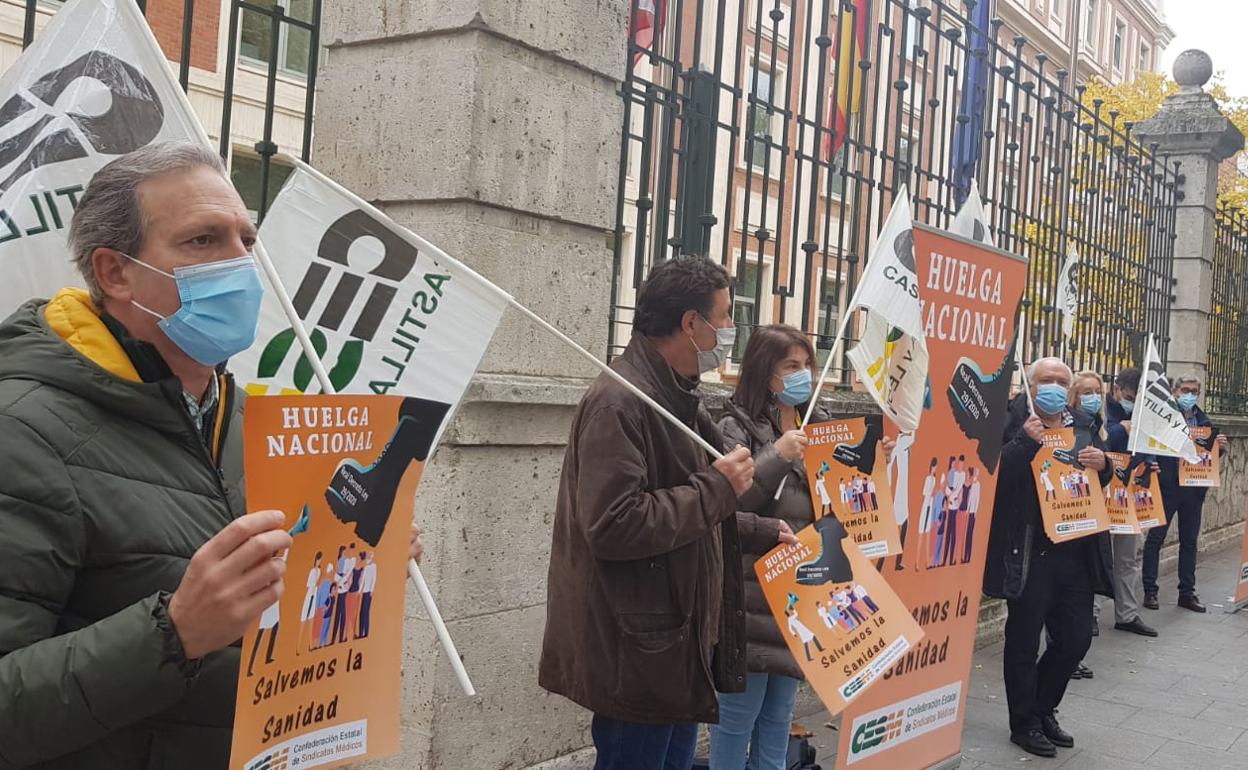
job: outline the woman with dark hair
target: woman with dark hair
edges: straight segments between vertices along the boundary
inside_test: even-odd
[[[786,325],[767,325],[754,330],[746,347],[736,389],[719,424],[727,446],[742,445],[749,449],[755,460],[754,486],[739,499],[739,507],[761,519],[777,518],[794,533],[814,522],[814,511],[802,458],[807,439],[799,427],[813,390],[812,371],[816,359],[810,342],[801,331]],[[803,677],[769,608],[753,567],[758,554],[744,553],[743,558],[745,597],[748,678],[745,693],[719,694],[720,722],[711,726],[711,770],[741,770],[749,748],[750,767],[759,770],[783,770],[797,689]],[[816,406],[811,422],[831,419],[825,411]],[[779,499],[773,499],[785,478]],[[738,523],[751,514],[738,514]]]

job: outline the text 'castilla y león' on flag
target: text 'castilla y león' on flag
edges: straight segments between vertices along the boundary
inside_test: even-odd
[[[0,276],[0,317],[32,297],[50,295],[64,286],[82,283],[66,253],[66,236],[76,205],[93,174],[111,160],[156,141],[179,140],[206,144],[208,139],[169,68],[166,59],[134,0],[69,0],[0,79]]]
[[[1144,363],[1141,370],[1144,381],[1138,396],[1138,405],[1134,411],[1128,446],[1128,452],[1178,457],[1193,463],[1199,462],[1199,456],[1191,436],[1190,428],[1173,394],[1170,382],[1166,375],[1152,335],[1147,340]]]
[[[918,426],[927,390],[928,355],[922,327],[919,282],[915,269],[910,197],[904,185],[899,191],[882,229],[872,247],[860,285],[848,307],[847,313],[862,306],[870,311],[863,326],[860,342],[847,355],[856,372],[884,413],[904,431],[914,431]]]
[[[335,393],[404,395],[454,405],[459,401],[480,362],[511,296],[311,167],[292,159],[295,169],[270,208],[259,233],[281,282],[292,294],[291,301],[328,373]],[[266,293],[256,344],[232,360],[231,367],[250,394],[285,394],[318,391],[313,370],[274,291]]]

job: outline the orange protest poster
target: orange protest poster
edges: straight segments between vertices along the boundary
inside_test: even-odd
[[[1109,530],[1110,524],[1097,473],[1084,467],[1076,458],[1081,447],[1076,445],[1073,428],[1045,429],[1040,448],[1031,462],[1046,534],[1055,543],[1090,535]]]
[[[1242,548],[1241,562],[1239,566],[1236,587],[1230,611],[1234,611],[1248,606],[1248,520],[1246,520]]]
[[[812,501],[816,501],[816,518],[832,515],[840,521],[866,558],[876,558],[901,552],[899,530],[895,519],[884,454],[880,444],[883,434],[882,416],[875,416],[810,424],[805,429],[809,442],[804,454]]]
[[[1006,252],[922,226],[913,227],[912,254],[902,257],[915,272],[897,272],[893,279],[910,282],[918,292],[929,361],[930,401],[923,409],[918,429],[893,451],[899,484],[909,484],[905,494],[894,495],[907,521],[901,556],[884,560],[883,575],[923,629],[926,637],[879,677],[873,686],[847,706],[842,718],[836,767],[872,770],[932,767],[959,755],[989,529],[1012,373],[1016,320],[1026,278],[1027,262]]]
[[[1132,502],[1129,464],[1131,458],[1130,454],[1106,452],[1107,459],[1111,464],[1113,474],[1109,483],[1105,489],[1105,507],[1110,523],[1109,530],[1110,534],[1137,534],[1141,533]]]
[[[243,639],[230,765],[231,770],[331,767],[395,753],[399,750],[400,669],[407,556],[415,495],[425,460],[449,406],[440,402],[395,396],[299,395],[249,397],[244,422],[244,455],[248,510],[276,509],[285,512],[294,545],[277,557],[287,561],[284,596],[265,611]]]
[[[1216,447],[1216,440],[1219,430],[1209,426],[1191,427],[1191,436],[1198,455],[1198,462],[1191,463],[1180,457],[1179,462],[1179,484],[1184,487],[1220,487],[1220,454]]]
[[[1140,530],[1146,530],[1164,524],[1167,520],[1160,489],[1159,476],[1150,463],[1143,462],[1136,465],[1131,473],[1132,502]]]
[[[888,584],[848,538],[845,528],[832,516],[826,516],[797,533],[798,544],[780,546],[756,562],[755,568],[769,605],[791,651],[807,679],[830,712],[838,713],[921,639],[924,633]]]

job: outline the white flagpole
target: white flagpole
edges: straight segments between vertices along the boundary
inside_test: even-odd
[[[512,298],[511,306],[586,358],[604,373],[619,383],[656,411],[659,415],[691,438],[708,453],[717,459],[721,459],[724,455],[699,434],[606,364],[567,336],[558,329]]]
[[[1145,343],[1144,359],[1141,371],[1141,393],[1137,395],[1137,400],[1143,407],[1143,396],[1147,394],[1149,385],[1148,376],[1151,364],[1150,358],[1153,347],[1153,338],[1150,332]],[[1138,452],[1140,432],[1133,422],[1132,429],[1129,433],[1128,452],[1132,454]]]
[[[255,256],[265,274],[287,317],[324,393],[333,394],[335,390],[299,316],[265,248],[258,240],[255,245]],[[433,624],[439,641],[465,695],[472,696],[476,693],[426,582],[415,560],[409,558],[408,573],[415,584],[421,600]]]
[[[1030,415],[1035,416],[1036,414],[1033,398],[1030,391],[1030,385],[1026,371],[1028,366],[1020,363],[1020,371],[1023,388],[1028,404]]]

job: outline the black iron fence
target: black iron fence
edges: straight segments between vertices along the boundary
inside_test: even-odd
[[[236,185],[244,177],[248,189],[239,191],[261,221],[289,169],[277,167],[272,158],[280,151],[298,155],[305,161],[310,159],[322,0],[230,0],[223,19],[219,0],[181,0],[180,33],[177,46],[178,80],[184,90],[190,90],[196,25],[208,23],[227,29],[220,130],[220,154],[229,161],[232,147],[239,138],[233,130],[240,64],[250,72],[264,79],[263,126],[259,138],[251,144],[257,167],[255,174],[234,175]],[[274,121],[278,106],[277,88],[282,80],[302,87],[301,140],[298,147],[280,147],[274,140]],[[56,10],[61,3],[54,0],[24,0],[23,47],[34,40],[38,14]],[[155,26],[154,13],[169,13],[177,5],[167,2],[152,10],[146,0],[137,0],[137,5]]]
[[[1248,414],[1248,212],[1223,206],[1218,209],[1213,258],[1212,309],[1210,323],[1208,366],[1206,389],[1206,409],[1219,413]]]
[[[628,70],[621,90],[625,102],[609,350],[617,354],[627,341],[635,291],[651,263],[681,253],[701,253],[719,260],[734,275],[734,312],[742,345],[755,324],[783,321],[801,327],[826,352],[880,225],[902,183],[910,189],[915,220],[947,228],[973,169],[997,245],[1030,259],[1019,352],[1024,360],[1060,353],[1074,366],[1111,374],[1141,359],[1143,336],[1152,332],[1165,356],[1171,295],[1177,171],[1132,137],[1133,126],[1070,86],[1066,71],[994,20],[981,37],[968,20],[973,4],[912,0],[671,0],[654,4],[667,18],[646,30],[645,13],[634,3]],[[1059,267],[1072,250],[1081,255],[1080,313],[1070,340],[1064,339],[1055,303]],[[833,363],[844,382],[845,360]]]

